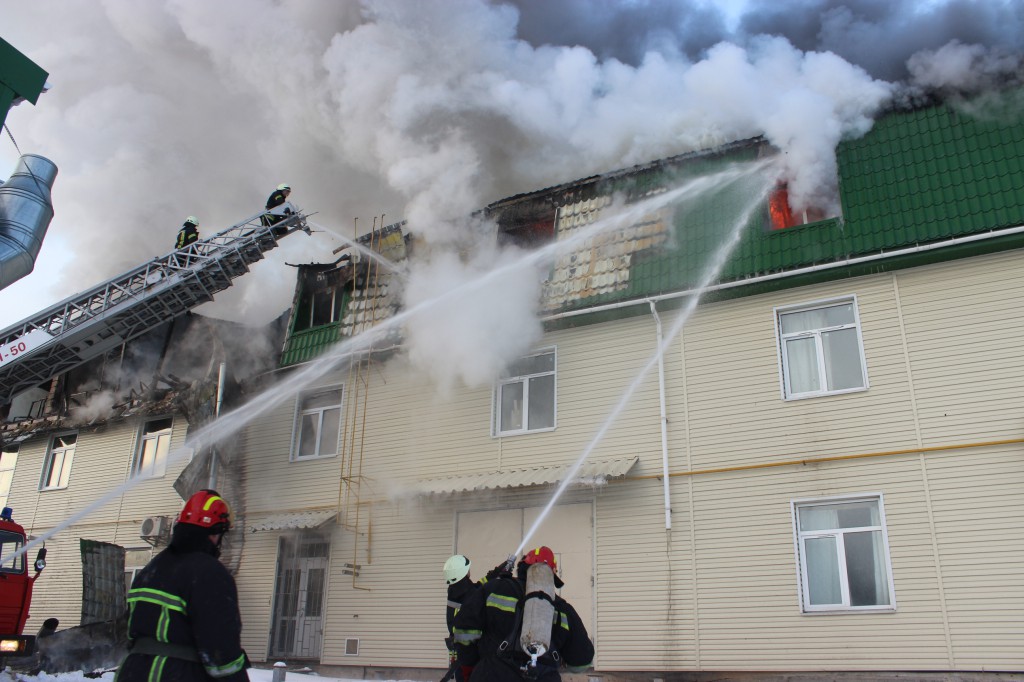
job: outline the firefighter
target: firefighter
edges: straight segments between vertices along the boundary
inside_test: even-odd
[[[275,225],[283,220],[294,212],[294,208],[288,200],[291,192],[291,187],[287,184],[280,184],[268,198],[265,208],[267,212],[261,217],[262,224],[266,226],[271,226]],[[276,235],[279,230],[275,230]]]
[[[468,596],[456,615],[453,633],[460,667],[467,680],[473,682],[513,682],[524,678],[543,682],[557,682],[561,680],[560,667],[565,666],[570,672],[579,673],[591,667],[594,656],[594,648],[583,623],[573,607],[560,596],[546,597],[526,591],[527,572],[533,564],[545,563],[554,575],[554,588],[564,585],[556,573],[557,567],[554,554],[550,548],[543,546],[529,552],[519,561],[515,576],[507,574],[495,578]],[[535,598],[545,598],[554,606],[548,650],[531,666],[529,657],[518,644],[523,622],[524,603]]]
[[[195,682],[215,679],[230,682],[248,680],[249,661],[240,644],[241,621],[235,581],[218,559],[222,537],[230,528],[230,511],[226,502],[214,490],[202,490],[189,497],[175,525],[169,546],[158,554],[134,579],[128,596],[129,610],[128,632],[129,652],[114,679],[118,682]]]
[[[185,247],[199,239],[198,220],[195,216],[188,216],[184,222],[177,235],[175,245],[175,249],[180,249]]]
[[[471,561],[465,556],[457,554],[450,557],[444,564],[443,571],[447,586],[447,596],[446,619],[448,636],[444,639],[449,657],[449,670],[444,679],[454,679],[458,682],[465,682],[456,663],[457,656],[454,643],[453,631],[455,616],[468,594],[477,589],[478,584],[472,581],[470,574]]]

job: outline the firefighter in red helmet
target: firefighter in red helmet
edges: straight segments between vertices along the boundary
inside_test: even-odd
[[[214,679],[230,682],[248,680],[249,661],[240,644],[241,622],[235,580],[218,558],[223,535],[231,529],[231,513],[227,503],[215,490],[201,490],[190,497],[184,506],[173,529],[170,545],[154,557],[134,579],[128,596],[129,612],[128,630],[129,654],[122,663],[115,678],[118,682],[203,681]]]
[[[487,582],[482,588],[469,595],[455,616],[454,635],[459,664],[471,682],[516,682],[525,678],[542,682],[558,682],[561,678],[560,670],[564,667],[570,672],[580,673],[592,666],[594,655],[594,646],[581,619],[573,607],[553,590],[564,585],[558,575],[554,551],[543,545],[526,553],[519,562],[515,576],[507,573]],[[532,659],[520,644],[525,620],[529,622],[530,600],[540,600],[548,610],[545,650]],[[542,595],[530,582],[533,578],[532,570],[537,563],[543,565],[547,576],[549,592]]]

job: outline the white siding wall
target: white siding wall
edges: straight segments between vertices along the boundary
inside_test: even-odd
[[[1017,340],[1024,337],[1024,316],[1019,312],[1024,286],[1024,253],[1012,252],[708,304],[698,310],[666,357],[673,530],[666,532],[661,480],[635,479],[572,492],[566,501],[595,501],[595,602],[598,667],[602,670],[1020,669],[1024,583],[1019,570],[1024,552],[1012,539],[1024,522],[1022,444],[1015,444],[763,468],[772,463],[1021,438],[1024,376]],[[568,463],[580,455],[656,346],[654,322],[648,315],[551,333],[537,347],[558,346],[558,427],[556,431],[497,439],[490,436],[491,388],[461,389],[440,397],[398,357],[370,371],[360,493],[363,504],[358,534],[334,526],[323,663],[415,667],[444,665],[441,564],[454,548],[456,511],[543,505],[551,491],[502,491],[427,500],[403,497],[403,489],[420,478]],[[884,613],[802,614],[798,593],[790,501],[835,495],[883,493],[898,610]],[[781,400],[773,307],[857,295],[870,385],[869,391],[795,401]],[[287,461],[295,401],[289,401],[247,432],[251,511],[336,506],[346,457],[295,463]],[[640,456],[634,477],[662,473],[656,373],[652,371],[590,458]],[[270,537],[248,543],[239,582],[253,623],[267,623],[276,546]],[[343,656],[346,637],[361,638],[360,656]],[[363,565],[359,579],[339,573],[344,561]],[[247,642],[265,645],[265,633],[252,633],[247,621]],[[698,473],[702,469],[747,466],[738,472]]]
[[[58,617],[62,628],[77,625],[81,615],[82,567],[79,550],[79,538],[115,543],[132,549],[147,546],[139,537],[140,524],[147,516],[164,515],[176,517],[183,504],[171,485],[188,460],[188,451],[182,449],[188,425],[184,418],[176,417],[172,427],[171,450],[179,459],[169,464],[165,476],[146,480],[89,514],[62,528],[47,541],[47,567],[35,584],[30,618],[25,632],[34,633],[46,617]],[[23,525],[30,536],[50,532],[129,479],[141,421],[129,420],[90,429],[80,429],[68,485],[66,489],[38,491],[50,436],[35,437],[21,444],[9,502],[14,510],[14,519]]]

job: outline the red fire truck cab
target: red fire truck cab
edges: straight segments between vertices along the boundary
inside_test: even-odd
[[[33,584],[45,566],[46,548],[40,549],[34,563],[34,574],[30,576],[26,556],[22,551],[26,543],[25,528],[12,520],[12,508],[4,507],[0,514],[0,657],[17,656],[27,656],[34,653],[36,637],[21,635],[29,615]]]

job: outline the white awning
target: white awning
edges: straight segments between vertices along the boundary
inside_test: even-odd
[[[421,495],[441,495],[492,489],[513,488],[547,485],[560,483],[569,472],[571,465],[553,467],[544,467],[453,476],[418,480],[414,488],[415,492]],[[638,460],[638,455],[626,458],[584,463],[576,473],[571,485],[588,485],[601,484],[608,480],[625,476]]]
[[[317,510],[286,513],[260,514],[253,514],[246,520],[250,532],[285,530],[294,529],[312,529],[321,527],[334,518],[337,512],[333,510]]]

